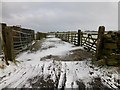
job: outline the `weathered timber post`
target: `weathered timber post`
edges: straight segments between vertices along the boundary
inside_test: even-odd
[[[81,46],[81,30],[78,30],[78,42],[77,46]]]
[[[120,53],[120,32],[118,32],[117,35],[118,38],[117,41],[118,52]]]
[[[98,61],[100,58],[101,58],[103,49],[103,42],[104,44],[103,40],[105,29],[105,27],[104,26],[100,26],[98,32],[98,37],[96,51],[96,56]]]
[[[72,36],[71,38],[72,34],[70,31],[69,38],[71,44],[72,40]]]
[[[3,43],[3,49],[5,57],[5,61],[7,65],[9,65],[7,55],[8,57],[6,46],[6,38],[5,33],[5,29],[7,25],[3,23],[1,24],[2,26],[2,31]]]
[[[58,37],[56,31],[55,34],[56,39]]]
[[[68,43],[69,41],[69,31],[68,33]]]
[[[73,33],[71,33],[71,43],[73,43]]]
[[[81,32],[81,42],[80,46],[81,46],[83,45],[82,41],[83,43],[83,32]]]
[[[0,24],[0,55],[2,55],[2,24]]]
[[[75,33],[74,44],[74,45],[78,45],[76,44],[77,40],[76,37],[77,39],[77,33]]]
[[[8,61],[10,60],[11,61],[15,61],[14,53],[13,48],[13,43],[12,32],[11,28],[8,28],[6,24],[2,24],[2,29],[3,43],[3,47],[5,58],[6,64],[9,65]]]

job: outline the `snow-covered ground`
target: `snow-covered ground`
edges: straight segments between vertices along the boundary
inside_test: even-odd
[[[57,88],[80,88],[82,82],[82,87],[89,88],[93,87],[92,86],[91,83],[94,82],[95,78],[100,78],[101,83],[109,88],[116,88],[120,87],[120,80],[118,76],[120,75],[119,71],[118,73],[119,68],[115,67],[97,67],[91,64],[90,58],[80,61],[63,61],[61,60],[59,61],[52,58],[47,58],[43,60],[41,60],[41,58],[49,56],[55,56],[62,57],[69,54],[69,51],[74,50],[80,49],[84,50],[83,49],[82,47],[74,47],[74,45],[68,43],[60,40],[61,39],[50,37],[48,38],[43,40],[41,48],[38,51],[34,52],[28,51],[23,53],[18,56],[17,56],[16,60],[20,62],[17,63],[17,65],[15,65],[12,63],[11,62],[9,66],[5,66],[5,68],[4,69],[0,69],[0,89],[5,88],[24,88],[22,87],[29,88],[34,88],[47,87],[51,85],[52,85]]]

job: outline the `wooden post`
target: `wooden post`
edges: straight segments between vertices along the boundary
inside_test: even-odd
[[[69,41],[69,31],[68,33],[68,43]]]
[[[78,30],[78,42],[77,46],[80,46],[81,44],[81,30]]]
[[[57,32],[55,32],[55,36],[57,39]]]
[[[73,43],[73,33],[71,33],[71,43]]]
[[[72,34],[71,31],[69,37],[70,35],[70,44],[72,41]]]
[[[100,26],[98,32],[98,37],[96,51],[96,55],[98,61],[101,57],[103,48],[103,38],[105,30],[105,27],[104,26]]]
[[[13,40],[12,35],[12,30],[5,25],[7,24],[2,24],[2,31],[3,43],[3,47],[5,58],[6,64],[9,65],[8,61],[11,60],[9,61],[14,61],[15,60],[13,48],[13,42],[12,38]]]
[[[0,55],[2,55],[2,24],[0,24]]]
[[[5,58],[5,61],[7,65],[9,65],[7,56],[6,43],[5,30],[5,29],[7,25],[3,23],[1,24],[2,26],[2,32],[3,44],[3,49],[5,57],[4,55]]]

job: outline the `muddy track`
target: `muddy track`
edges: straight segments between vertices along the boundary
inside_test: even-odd
[[[2,80],[0,85],[6,84],[5,85],[7,86],[4,88],[11,88],[9,87],[16,88],[20,87],[24,88],[29,87],[35,88],[39,88],[40,87],[45,89],[46,88],[64,90],[67,88],[74,88],[82,90],[85,90],[87,88],[85,84],[82,80],[82,79],[79,78],[79,71],[78,73],[79,69],[76,67],[79,66],[81,70],[82,68],[82,64],[80,64],[77,62],[72,62],[72,69],[69,65],[70,62],[64,61],[66,62],[62,62],[62,66],[61,67],[60,72],[57,72],[56,66],[54,61],[51,62],[53,63],[51,63],[46,67],[46,63],[41,64],[43,65],[38,64],[36,65],[30,67],[32,68],[23,68],[23,67],[17,70],[16,71],[13,75],[11,74],[12,75],[8,78],[3,78],[3,80]],[[112,88],[110,88],[106,86],[102,83],[103,78],[99,78],[99,77],[97,78],[93,78],[92,82],[89,82],[89,84],[92,89],[99,88],[99,90],[116,90],[109,84],[111,83],[108,83],[104,78],[104,82],[111,87]],[[55,78],[54,78],[55,80],[52,79],[52,74],[54,74]],[[13,77],[18,77],[14,80],[10,79]],[[45,72],[46,68],[48,71],[47,70],[47,74],[45,74],[46,70]],[[86,65],[89,65],[87,62]],[[93,70],[93,68],[91,65],[90,68],[92,67]],[[71,79],[70,80],[70,81],[67,80]],[[11,80],[11,82],[8,81]],[[8,83],[5,83],[6,82]],[[71,87],[68,87],[69,86]]]
[[[120,86],[120,84],[118,83],[116,83],[119,79],[112,77],[112,73],[111,75],[107,75],[107,69],[102,69],[91,65],[91,54],[90,54],[84,50],[69,44],[60,40],[61,39],[54,38],[50,38],[42,42],[38,41],[31,47],[31,51],[26,54],[22,56],[22,61],[25,62],[19,66],[12,71],[8,71],[10,72],[1,76],[0,77],[0,90],[1,88],[1,87],[6,89],[7,88],[34,88],[49,89],[55,90],[60,89],[58,90],[72,89],[83,90],[91,88],[91,89],[95,90],[96,88],[100,90],[112,90],[115,88]],[[26,61],[23,60],[24,58]]]

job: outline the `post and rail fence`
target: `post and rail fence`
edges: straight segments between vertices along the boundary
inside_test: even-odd
[[[30,29],[21,28],[20,26],[7,26],[7,24],[5,23],[1,23],[1,25],[0,23],[1,27],[2,43],[2,47],[3,51],[6,64],[9,65],[8,61],[14,61],[12,62],[16,63],[15,56],[16,58],[16,55],[23,51],[28,49],[28,48],[32,46],[32,42],[35,40],[41,40],[41,39],[46,37],[46,33],[38,32],[37,32],[35,36],[35,31]]]
[[[60,38],[64,41],[71,43],[77,46],[81,46],[85,48],[86,50],[94,53],[96,57],[97,60],[104,58],[107,60],[107,58],[112,59],[114,59],[120,62],[120,32],[114,32],[110,31],[107,33],[105,32],[105,28],[104,26],[100,26],[97,33],[91,33],[83,32],[80,30],[78,30],[78,32],[73,31],[65,32],[55,32],[55,37]],[[22,27],[12,26],[7,26],[7,25],[3,23],[1,24],[2,28],[2,39],[3,45],[2,43],[4,55],[7,66],[9,64],[8,62],[9,60],[15,62],[15,58],[17,54],[26,49],[30,46],[33,40],[35,40],[35,35],[34,30],[21,28]],[[36,36],[36,40],[42,40],[40,39],[45,38],[47,34],[46,33],[38,32],[37,32]]]
[[[25,29],[17,26],[7,26],[7,25],[3,23],[1,24],[2,28],[2,34],[3,44],[3,48],[5,60],[7,65],[9,64],[8,61],[12,61],[15,62],[15,56],[22,51],[28,48],[31,44],[34,39],[34,30],[29,29]]]
[[[67,32],[57,32],[55,33],[55,37],[60,38],[64,41],[66,41],[73,44],[77,46],[81,46],[85,48],[88,51],[94,52],[95,55],[97,60],[103,59],[103,58],[107,60],[108,57],[109,60],[113,59],[118,60],[116,61],[120,62],[120,32],[116,32],[110,31],[106,33],[105,31],[105,27],[104,26],[100,26],[97,33],[93,32],[95,33],[89,33],[83,32],[80,30],[77,31],[79,32],[71,32],[73,31],[69,32],[71,31]]]
[[[86,50],[91,51],[96,51],[96,47],[97,37],[98,34],[89,34],[84,32],[84,33],[80,30],[77,31],[79,32],[59,32],[55,33],[55,37],[61,38],[63,41],[66,41],[73,44],[77,46],[83,46]]]

